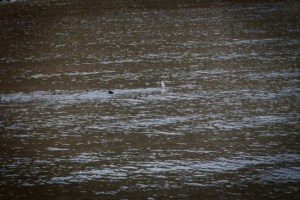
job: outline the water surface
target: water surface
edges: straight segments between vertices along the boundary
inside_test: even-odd
[[[149,7],[125,8],[121,7],[101,9],[97,7],[70,4],[35,4],[28,1],[26,3],[0,4],[1,14],[0,27],[1,31],[0,62],[0,130],[1,134],[0,169],[0,199],[51,199],[55,198],[86,199],[200,199],[246,199],[255,198],[299,199],[300,166],[299,143],[299,83],[300,79],[299,60],[299,9],[298,1],[248,3],[244,1],[232,3],[220,2],[198,4],[194,6]],[[167,92],[161,92],[160,81],[166,82]],[[64,14],[56,10],[60,6],[68,11]],[[108,94],[108,90],[114,90],[114,95]]]

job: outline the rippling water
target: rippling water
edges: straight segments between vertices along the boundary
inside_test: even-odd
[[[53,4],[39,5],[26,1],[22,3],[0,3],[1,54],[0,59],[0,129],[1,133],[0,170],[0,199],[30,199],[96,199],[163,199],[246,199],[253,198],[298,199],[300,194],[299,91],[300,3],[296,1],[259,2],[255,3],[216,1],[212,3],[199,3],[195,6],[118,8],[100,8],[96,6]],[[163,93],[160,88],[160,81],[166,82],[167,90]],[[113,90],[115,94],[109,94],[107,90]]]

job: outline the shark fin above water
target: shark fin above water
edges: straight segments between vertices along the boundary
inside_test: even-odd
[[[167,88],[166,90],[165,82],[163,81],[161,81],[161,91],[162,93],[166,92]]]

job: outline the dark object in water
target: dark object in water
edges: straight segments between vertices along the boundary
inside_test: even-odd
[[[114,92],[110,90],[107,92],[110,94],[114,94]]]

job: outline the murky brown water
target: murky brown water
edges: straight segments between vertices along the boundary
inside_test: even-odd
[[[39,5],[31,3],[21,4],[0,4],[1,53],[0,60],[0,129],[1,133],[0,170],[0,199],[125,199],[261,199],[265,198],[286,199],[298,199],[300,191],[299,85],[300,77],[299,63],[300,43],[300,3],[296,1],[283,2],[248,3],[244,1],[231,3],[205,3],[190,7],[150,7],[103,9],[89,5],[70,6],[53,4]],[[166,83],[167,91],[162,93],[160,87],[161,80]],[[109,89],[114,91],[113,95],[108,94]]]

